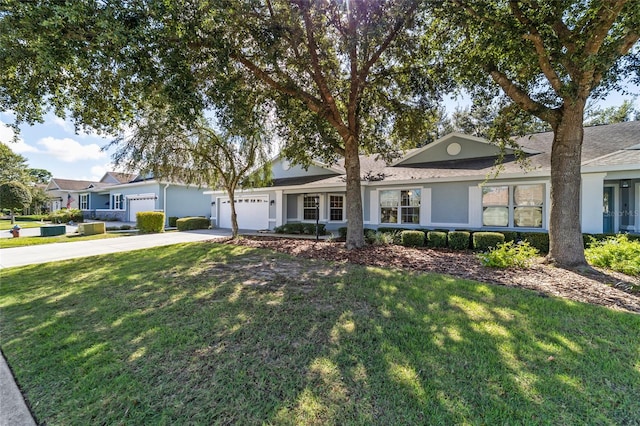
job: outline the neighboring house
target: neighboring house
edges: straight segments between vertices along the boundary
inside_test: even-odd
[[[99,182],[61,180],[74,189],[67,190],[69,199],[73,201],[70,208],[78,208],[82,211],[85,218],[136,222],[136,212],[145,211],[164,211],[167,224],[169,217],[203,216],[208,217],[210,213],[210,197],[203,194],[203,188],[176,183],[161,182],[154,179],[133,174],[107,172]],[[68,182],[74,182],[73,186]],[[57,181],[61,179],[51,179]]]
[[[63,208],[74,209],[79,208],[79,201],[76,194],[76,191],[85,189],[91,185],[97,184],[97,182],[78,180],[52,178],[46,187],[44,192],[49,196],[48,207],[51,212],[54,212]]]
[[[526,169],[516,162],[513,150],[507,149],[501,171],[496,177],[494,166],[500,150],[484,139],[457,133],[452,133],[422,148],[409,151],[391,164],[386,164],[374,155],[360,156],[362,178],[363,220],[366,228],[391,227],[539,231],[548,230],[550,203],[550,157],[553,134],[549,132],[527,136],[517,140],[529,161]],[[582,156],[582,180],[581,219],[583,232],[593,233],[627,231],[640,233],[640,121],[585,128]],[[345,173],[342,161],[333,166],[315,163],[306,170],[277,157],[272,163],[273,180],[271,186],[238,192],[236,198],[239,227],[243,229],[271,229],[282,224],[296,222],[315,222],[317,201],[320,221],[331,231],[346,225]],[[228,196],[222,191],[211,191],[211,216],[214,224],[222,228],[230,228],[230,209]]]

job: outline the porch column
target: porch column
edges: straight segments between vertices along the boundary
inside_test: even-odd
[[[581,191],[581,227],[583,233],[603,233],[603,197],[604,179],[607,173],[582,174]]]
[[[276,219],[276,227],[284,225],[284,216],[286,213],[285,198],[282,190],[275,190],[275,197]]]

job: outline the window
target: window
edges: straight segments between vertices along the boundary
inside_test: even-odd
[[[329,221],[344,221],[344,195],[329,195]]]
[[[412,189],[410,190],[390,190],[380,191],[381,223],[418,224],[420,219],[420,205],[421,189]]]
[[[318,212],[317,205],[319,202],[319,196],[304,196],[303,205],[303,220],[312,220],[314,221],[318,219]]]
[[[113,206],[112,209],[117,210],[122,210],[122,198],[121,194],[113,194],[112,197],[112,201],[111,205]]]
[[[79,197],[79,206],[80,210],[88,210],[88,194],[80,194]]]
[[[529,184],[525,185],[497,186],[483,187],[482,193],[483,215],[483,226],[498,227],[506,227],[511,226],[516,227],[537,228],[541,228],[543,220],[544,188],[544,184]]]

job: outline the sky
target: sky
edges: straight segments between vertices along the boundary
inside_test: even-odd
[[[56,178],[95,181],[99,181],[107,171],[118,171],[112,164],[111,159],[114,149],[108,151],[102,150],[111,140],[94,134],[76,133],[73,124],[51,114],[47,115],[43,123],[32,126],[26,125],[20,126],[19,142],[15,143],[10,142],[14,135],[13,130],[5,124],[12,123],[14,119],[12,114],[0,111],[0,141],[6,144],[15,152],[25,157],[30,168],[47,169]],[[633,100],[633,96],[613,93],[604,100],[595,104],[602,108],[621,105],[624,100]],[[447,98],[445,104],[448,113],[453,112],[456,107],[464,108],[470,104],[468,98],[461,97],[457,99]],[[635,98],[634,108],[640,111],[640,99]],[[637,88],[633,92],[638,92]]]

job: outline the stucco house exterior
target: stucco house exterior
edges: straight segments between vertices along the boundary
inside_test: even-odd
[[[52,211],[68,206],[62,201],[70,200],[70,208],[76,208],[81,209],[85,218],[136,222],[136,212],[145,211],[164,211],[167,224],[169,217],[203,216],[208,217],[210,213],[210,197],[203,194],[203,188],[192,185],[160,181],[151,177],[125,173],[107,172],[99,182],[52,179],[48,187],[47,193],[61,200]],[[62,185],[65,189],[61,190]]]
[[[516,161],[513,150],[507,150],[501,170],[496,177],[494,165],[499,154],[499,148],[483,139],[454,132],[421,148],[408,151],[389,165],[372,155],[361,155],[363,217],[366,228],[390,227],[427,229],[432,228],[486,230],[547,231],[550,206],[550,163],[553,134],[548,132],[522,137],[516,141],[526,155],[528,163],[526,168]],[[582,157],[581,222],[583,233],[616,232],[640,232],[640,121],[585,128]],[[345,170],[342,162],[332,165],[315,163],[305,170],[280,157],[272,161],[273,180],[269,187],[240,191],[236,194],[236,207],[240,229],[272,229],[288,222],[316,222],[316,201],[319,205],[319,219],[330,231],[346,226]],[[211,198],[211,216],[214,226],[230,228],[229,198],[222,191],[207,191]]]

